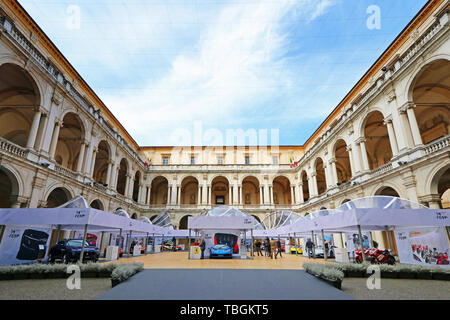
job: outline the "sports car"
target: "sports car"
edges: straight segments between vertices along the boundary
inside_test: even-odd
[[[296,248],[295,247],[291,247],[290,249],[290,253],[293,254],[297,253],[296,252]],[[297,252],[298,254],[302,254],[303,252],[302,248],[300,246],[298,249],[297,247]]]
[[[210,248],[210,258],[232,258],[232,248],[227,245],[222,244],[218,244]]]

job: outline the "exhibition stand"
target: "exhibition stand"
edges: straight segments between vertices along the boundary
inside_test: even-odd
[[[205,215],[207,216],[188,217],[189,249],[189,259],[194,259],[198,256],[198,251],[195,246],[191,248],[190,243],[192,232],[198,233],[205,242],[205,249],[204,254],[205,258],[209,258],[209,249],[216,244],[227,244],[234,250],[236,247],[239,252],[233,251],[233,257],[243,259],[243,258],[247,259],[246,240],[246,232],[249,231],[252,238],[252,234],[254,226],[253,221],[247,217],[243,216],[215,216]],[[232,241],[233,245],[229,245]]]
[[[6,227],[0,240],[0,265],[31,263],[36,260],[37,249],[39,245],[44,245],[46,253],[43,260],[47,259],[47,252],[49,248],[50,237],[52,230],[59,230],[74,231],[79,234],[83,240],[80,256],[81,261],[83,257],[88,231],[93,233],[98,232],[119,233],[120,237],[124,233],[128,233],[131,237],[132,233],[145,234],[165,234],[163,228],[141,221],[130,219],[124,216],[89,208],[85,200],[81,197],[77,197],[58,208],[16,209],[0,209],[0,225],[5,225]],[[130,240],[125,248],[130,252]]]

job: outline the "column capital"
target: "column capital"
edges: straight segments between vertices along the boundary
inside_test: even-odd
[[[346,151],[348,152],[352,151],[352,146],[351,145],[347,145],[346,147]]]
[[[358,138],[355,142],[358,144],[365,143],[366,142],[366,138],[365,137],[362,137]]]
[[[388,123],[392,123],[393,119],[392,120],[392,115],[388,115],[390,116],[385,117],[383,121],[384,126],[385,125],[388,125]]]
[[[329,160],[329,164],[332,164],[337,162],[336,158],[334,157]]]

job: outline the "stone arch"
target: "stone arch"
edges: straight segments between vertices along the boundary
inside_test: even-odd
[[[230,184],[228,179],[224,176],[216,176],[211,182],[211,202],[214,206],[214,204],[220,205],[225,204],[231,205],[231,196],[229,193],[229,188]]]
[[[241,181],[242,192],[241,192],[243,199],[239,202],[245,205],[253,205],[260,204],[260,183],[258,178],[254,176],[250,175],[248,175]]]
[[[327,188],[327,184],[325,172],[325,166],[324,162],[321,157],[319,157],[315,160],[314,169],[315,167],[316,177],[318,195],[320,195],[326,192]]]
[[[53,188],[46,198],[47,208],[54,208],[59,206],[67,202],[73,198],[73,196],[67,187],[57,187]]]
[[[85,156],[80,154],[81,150],[81,144],[85,143],[85,129],[84,124],[78,114],[71,112],[66,112],[62,118],[62,126],[59,133],[57,145],[56,146],[55,159],[58,163],[60,165],[73,171],[77,171],[78,161]]]
[[[111,149],[108,142],[105,139],[99,142],[97,148],[96,157],[95,161],[93,174],[93,178],[97,183],[106,184],[107,179],[108,167],[111,161]]]
[[[378,111],[371,111],[366,117],[364,122],[362,135],[365,139],[365,144],[369,168],[371,170],[375,169],[389,162],[393,155],[391,147],[387,128],[384,122],[384,116],[382,112]]]
[[[399,192],[397,190],[390,186],[382,186],[376,190],[374,195],[377,196],[384,196],[401,197]]]
[[[188,226],[188,217],[192,217],[192,215],[186,215],[182,217],[179,222],[179,226],[178,229],[181,230],[186,230]]]
[[[280,204],[284,205],[285,204],[292,204],[293,199],[291,199],[291,185],[290,180],[286,177],[282,175],[281,175],[274,178],[272,184],[273,185],[272,189],[273,195],[273,202],[275,205]]]
[[[153,205],[163,205],[168,204],[168,198],[169,182],[167,178],[163,176],[156,176],[152,181],[151,185],[151,189],[150,204]]]
[[[129,164],[127,159],[126,158],[122,158],[119,164],[119,167],[117,180],[116,191],[120,194],[124,195],[126,194],[126,190],[129,168]]]
[[[333,153],[336,161],[336,165],[337,183],[340,184],[347,182],[352,178],[352,173],[350,159],[349,154],[347,150],[347,142],[343,139],[338,139],[335,143],[333,149]]]
[[[180,204],[187,205],[192,205],[199,204],[200,200],[198,196],[199,186],[199,182],[197,178],[193,176],[187,176],[181,181],[180,188]]]
[[[142,178],[142,175],[140,171],[136,171],[133,181],[134,181],[133,186],[133,190],[132,199],[136,202],[138,202],[139,198],[139,191]]]
[[[300,179],[302,182],[303,198],[306,203],[309,200],[310,196],[309,186],[308,179],[307,171],[303,170],[300,177],[301,177]]]
[[[0,166],[0,208],[9,208],[15,206],[18,197],[24,189],[20,187],[20,178],[14,172],[3,166]]]
[[[36,81],[29,71],[17,64],[13,63],[5,63],[0,66],[0,136],[19,146],[26,147],[30,133],[31,127],[36,111],[42,104],[42,96],[41,91]]]
[[[408,90],[408,95],[415,106],[414,111],[421,137],[422,143],[427,144],[435,140],[448,135],[450,131],[450,75],[448,71],[450,68],[450,62],[447,58],[428,61],[416,72]]]
[[[96,199],[91,202],[90,207],[95,209],[104,211],[105,209],[105,208],[101,200],[97,199]]]
[[[430,178],[428,184],[428,190],[430,190],[429,195],[436,196],[439,200],[439,206],[446,209],[450,208],[450,164],[445,164],[437,170],[436,169],[430,174]]]

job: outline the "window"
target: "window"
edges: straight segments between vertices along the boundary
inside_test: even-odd
[[[245,164],[248,165],[250,164],[250,156],[245,156]]]
[[[221,165],[223,164],[223,156],[218,156],[218,164]]]
[[[195,156],[191,156],[190,160],[190,164],[193,165],[195,165]]]
[[[273,156],[273,164],[278,165],[278,156]]]
[[[163,165],[168,165],[169,163],[169,157],[165,156],[164,158],[163,156]]]

